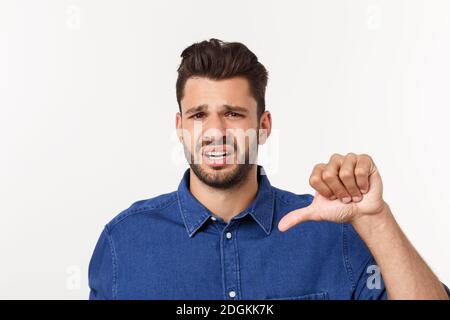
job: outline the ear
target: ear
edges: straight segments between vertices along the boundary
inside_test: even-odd
[[[177,112],[176,115],[176,125],[177,135],[180,142],[183,142],[182,125],[182,117],[180,112]]]
[[[260,129],[258,133],[259,137],[259,144],[262,145],[265,143],[270,135],[272,127],[272,120],[271,115],[269,111],[264,111],[260,118],[259,123],[260,121]]]

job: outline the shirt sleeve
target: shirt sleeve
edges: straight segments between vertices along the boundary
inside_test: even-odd
[[[115,291],[115,259],[113,243],[108,228],[105,226],[99,238],[91,258],[89,265],[88,278],[90,290],[89,299],[92,300],[108,300],[116,298]]]
[[[354,229],[351,224],[344,224],[344,259],[349,277],[350,281],[352,284],[352,299],[359,300],[387,300],[388,298],[383,279],[379,267],[365,244]],[[450,298],[450,290],[444,283],[443,286]]]
[[[351,288],[352,292],[351,299],[358,300],[387,300],[387,293],[383,279],[379,267],[365,244],[354,229],[351,224],[343,224],[343,237],[344,261],[349,279],[351,284]]]

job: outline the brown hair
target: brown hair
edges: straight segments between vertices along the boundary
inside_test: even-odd
[[[257,110],[258,116],[261,116],[265,109],[265,94],[268,78],[268,73],[264,66],[259,62],[257,56],[247,48],[244,44],[237,42],[226,42],[212,38],[208,41],[203,41],[199,43],[195,43],[184,49],[181,54],[182,60],[178,70],[178,76],[176,84],[176,92],[179,108],[181,113],[181,101],[183,97],[185,84],[188,79],[193,76],[203,76],[214,80],[225,79],[237,76],[245,77],[249,82],[251,93],[257,103]]]

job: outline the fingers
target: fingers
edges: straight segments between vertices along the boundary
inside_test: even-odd
[[[333,200],[337,199],[333,192],[322,179],[322,172],[326,166],[325,164],[321,163],[315,166],[309,180],[310,185],[322,195],[327,198],[331,200]]]
[[[368,155],[363,154],[358,157],[355,169],[355,173],[357,185],[358,185],[362,193],[367,193],[369,189],[369,177],[374,167],[374,163],[371,157]]]
[[[322,172],[322,179],[337,197],[343,201],[341,202],[348,203],[352,201],[351,197],[339,177],[339,173],[342,162],[342,156],[335,154],[330,158],[330,162],[326,166]]]
[[[353,153],[349,153],[345,156],[338,154],[333,154],[328,164],[317,164],[314,168],[309,180],[311,186],[323,196],[331,200],[340,199],[343,203],[358,202],[362,200],[362,194],[368,193],[369,187],[369,176],[375,168],[374,162],[370,156],[365,154],[357,155]]]
[[[358,187],[355,175],[355,168],[357,161],[357,157],[354,153],[350,153],[345,156],[342,165],[339,171],[339,177],[354,202],[358,202],[362,199],[362,195]]]

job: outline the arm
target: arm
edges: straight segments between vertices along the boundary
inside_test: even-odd
[[[385,208],[378,216],[357,220],[352,223],[355,229],[367,246],[378,264],[382,273],[389,299],[449,299],[444,287],[409,241],[395,220],[387,203]]]
[[[112,238],[106,225],[97,242],[89,264],[88,277],[88,282],[90,290],[89,296],[89,300],[105,300],[116,299],[115,280],[115,267],[116,263],[114,251],[112,244]]]
[[[284,231],[297,224],[306,221],[330,221],[338,223],[350,222],[358,234],[367,246],[380,268],[386,287],[389,299],[450,299],[442,284],[423,260],[406,237],[395,220],[389,207],[382,197],[382,182],[378,170],[370,156],[350,153],[345,156],[334,154],[328,164],[319,164],[315,166],[310,178],[310,184],[317,191],[313,201],[308,207],[292,211],[282,218],[278,226],[280,230]]]

